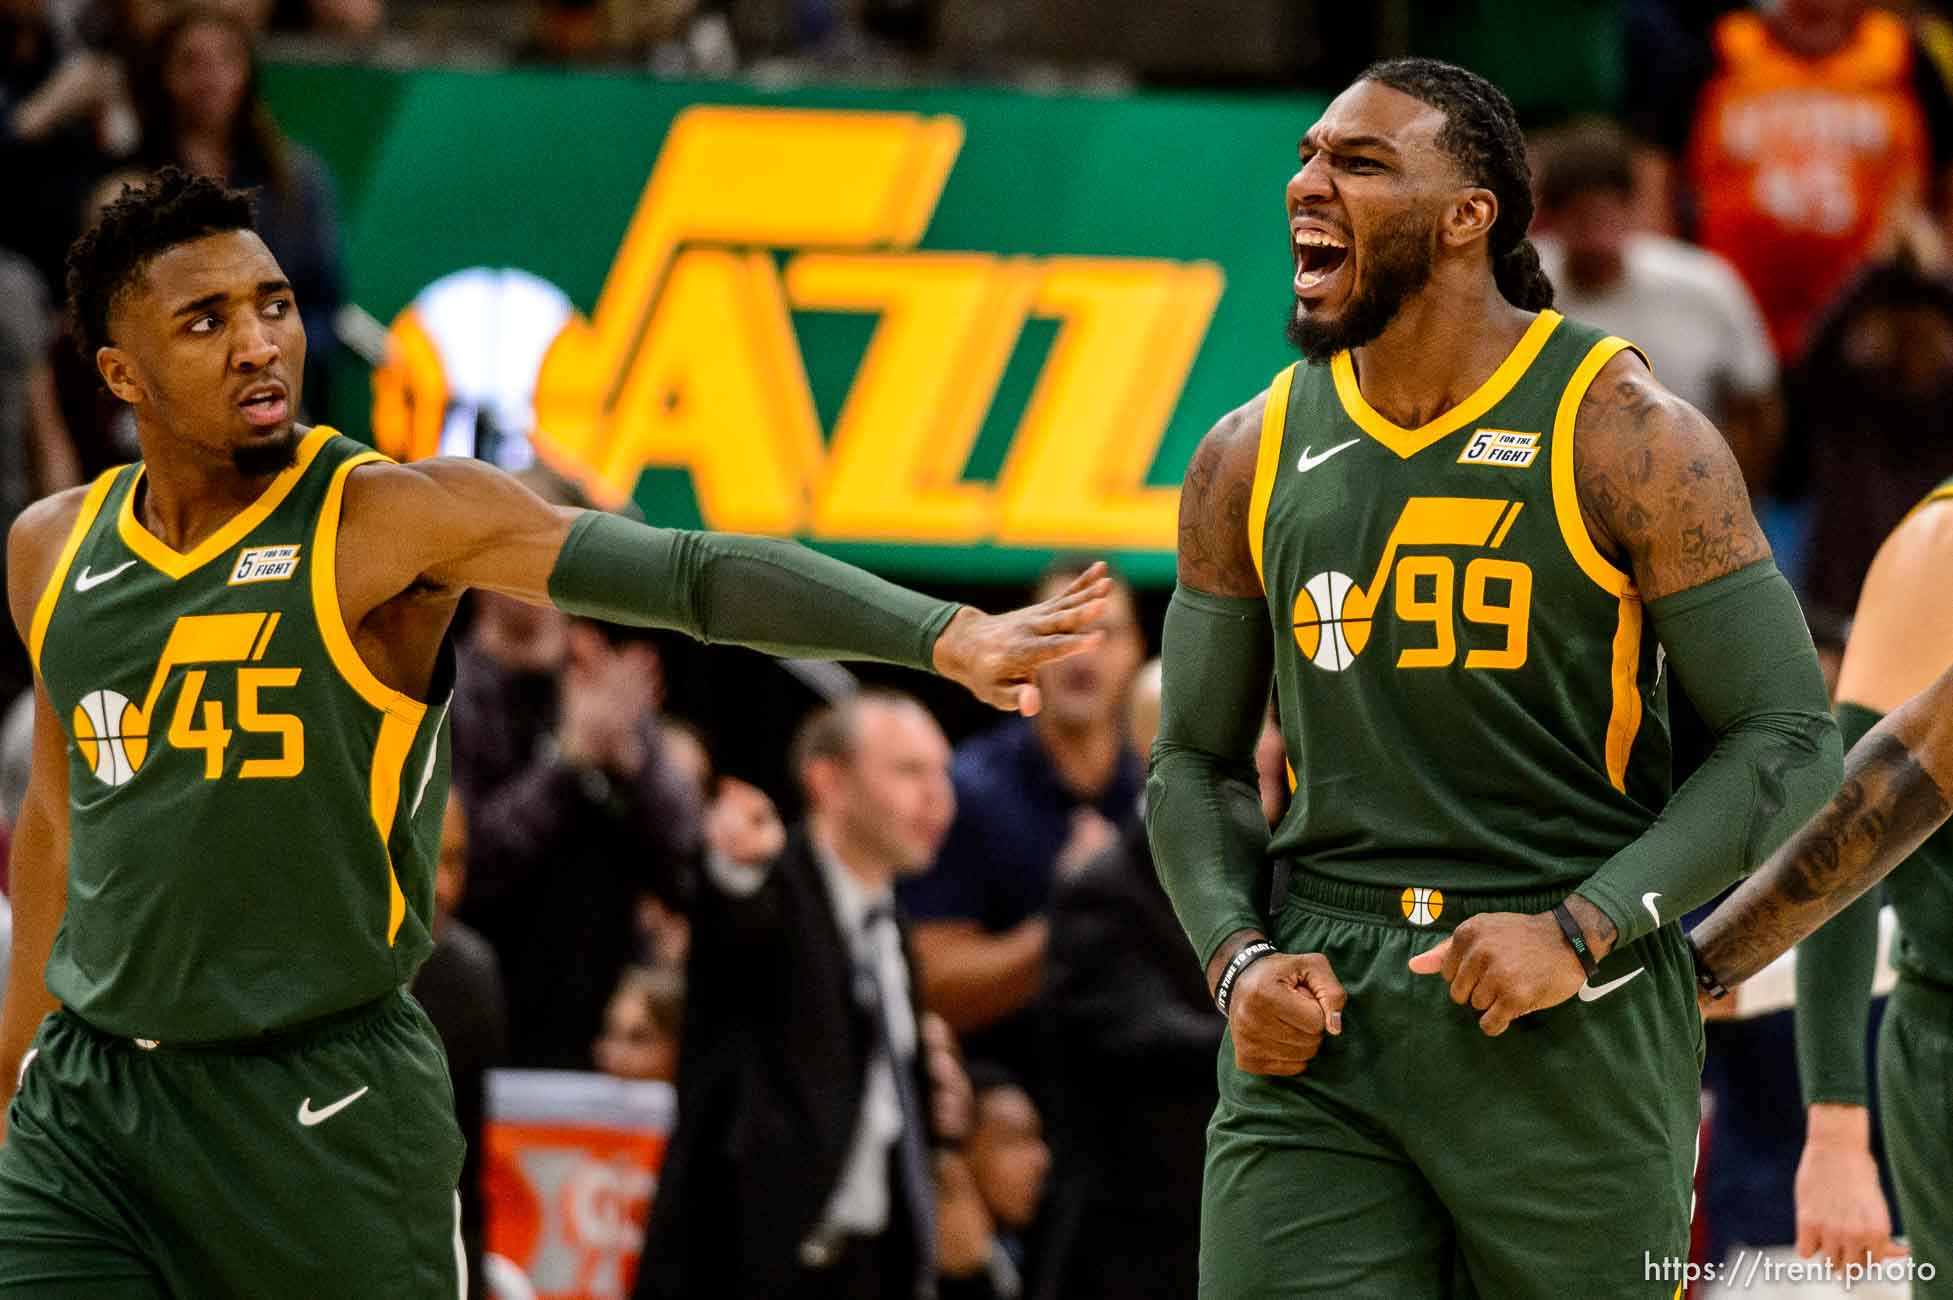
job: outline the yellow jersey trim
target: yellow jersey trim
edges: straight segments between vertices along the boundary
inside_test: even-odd
[[[134,504],[144,469],[140,463],[119,511],[117,523],[120,539],[141,559],[173,580],[180,580],[237,544],[277,508],[297,483],[326,442],[337,435],[334,429],[320,425],[307,434],[298,447],[295,462],[277,475],[259,497],[187,553],[179,553],[149,532],[135,517]]]
[[[336,585],[336,548],[345,483],[351,471],[365,464],[391,461],[381,453],[369,451],[351,457],[334,469],[316,525],[311,556],[310,582],[315,621],[328,655],[342,679],[372,707],[417,729],[428,705],[382,683],[361,659],[345,625]]]
[[[1278,471],[1287,407],[1298,362],[1282,370],[1270,384],[1261,424],[1257,459],[1247,523],[1249,550],[1259,579],[1263,573],[1263,553],[1266,519]]]
[[[1361,430],[1406,460],[1465,426],[1479,420],[1512,390],[1533,362],[1563,318],[1549,309],[1540,313],[1494,372],[1466,400],[1415,429],[1405,430],[1374,410],[1362,395],[1349,352],[1336,353],[1330,364],[1335,388],[1345,413]]]
[[[403,770],[418,729],[418,723],[408,721],[397,713],[389,712],[382,715],[381,729],[375,745],[369,783],[371,813],[388,864],[388,912],[386,934],[389,947],[393,947],[406,913],[406,903],[391,856],[390,838],[400,801]]]
[[[29,650],[34,672],[39,675],[42,647],[62,588],[83,540],[92,526],[117,478],[127,466],[118,466],[100,474],[87,491],[50,576],[37,602],[30,629]]]
[[[1938,502],[1953,498],[1953,482],[1936,487],[1907,511],[1900,521],[1901,526],[1921,511]]]
[[[1632,350],[1645,361],[1645,356],[1624,339],[1610,336],[1594,344],[1572,375],[1558,405],[1552,434],[1551,461],[1551,488],[1557,522],[1565,545],[1580,569],[1602,590],[1617,597],[1639,599],[1632,577],[1603,556],[1595,544],[1580,510],[1574,464],[1575,429],[1579,407],[1598,372],[1620,351]]]
[[[1643,709],[1638,687],[1638,673],[1643,622],[1643,606],[1636,596],[1625,594],[1619,598],[1619,617],[1613,642],[1610,672],[1612,703],[1605,744],[1605,763],[1609,782],[1616,790],[1624,793],[1627,767],[1643,717]]]

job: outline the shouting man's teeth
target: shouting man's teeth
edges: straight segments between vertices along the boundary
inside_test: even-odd
[[[1348,255],[1347,245],[1333,237],[1319,231],[1305,231],[1294,235],[1294,251],[1297,268],[1295,287],[1298,292],[1307,292],[1321,285],[1342,266]]]

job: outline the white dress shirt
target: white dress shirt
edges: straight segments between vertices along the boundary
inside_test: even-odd
[[[890,1063],[879,1050],[879,1040],[871,1041],[869,1066],[851,1148],[820,1222],[825,1231],[867,1236],[879,1235],[889,1226],[893,1197],[890,1152],[902,1135],[902,1112]],[[915,1015],[907,968],[893,914],[892,890],[871,893],[817,840],[812,847],[832,904],[838,928],[856,965],[867,965],[876,972],[891,1039],[901,1068],[912,1070],[917,1048]],[[881,918],[870,934],[866,923],[871,909],[878,909]]]

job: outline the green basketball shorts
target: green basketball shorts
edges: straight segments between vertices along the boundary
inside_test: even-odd
[[[456,1193],[463,1151],[444,1055],[426,1015],[403,991],[342,1015],[244,1045],[173,1047],[108,1036],[63,1010],[45,1020],[9,1116],[8,1137],[0,1152],[0,1295],[59,1296],[76,1300],[327,1298],[456,1297],[464,1292]]]
[[[1541,912],[1564,895],[1493,898],[1346,886],[1297,872],[1271,938],[1285,951],[1324,953],[1349,994],[1340,1036],[1327,1038],[1304,1074],[1288,1079],[1238,1072],[1231,1038],[1223,1040],[1219,1064],[1220,1100],[1210,1126],[1202,1211],[1199,1293],[1210,1300],[1284,1297],[1419,1298],[1672,1297],[1688,1254],[1703,1042],[1686,940],[1672,923],[1605,959],[1578,998],[1517,1020],[1502,1037],[1487,1037],[1438,977],[1414,975],[1406,963],[1466,917],[1482,911]]]
[[[1880,1107],[1886,1153],[1898,1196],[1900,1215],[1911,1250],[1909,1276],[1916,1299],[1953,1297],[1953,1069],[1953,991],[1907,975],[1901,977],[1891,996],[1881,1028],[1877,1056]]]

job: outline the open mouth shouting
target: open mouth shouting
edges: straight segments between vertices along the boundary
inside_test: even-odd
[[[1296,267],[1294,290],[1297,297],[1307,302],[1325,299],[1337,286],[1349,262],[1350,246],[1348,238],[1318,222],[1298,221],[1291,225],[1292,251]]]

